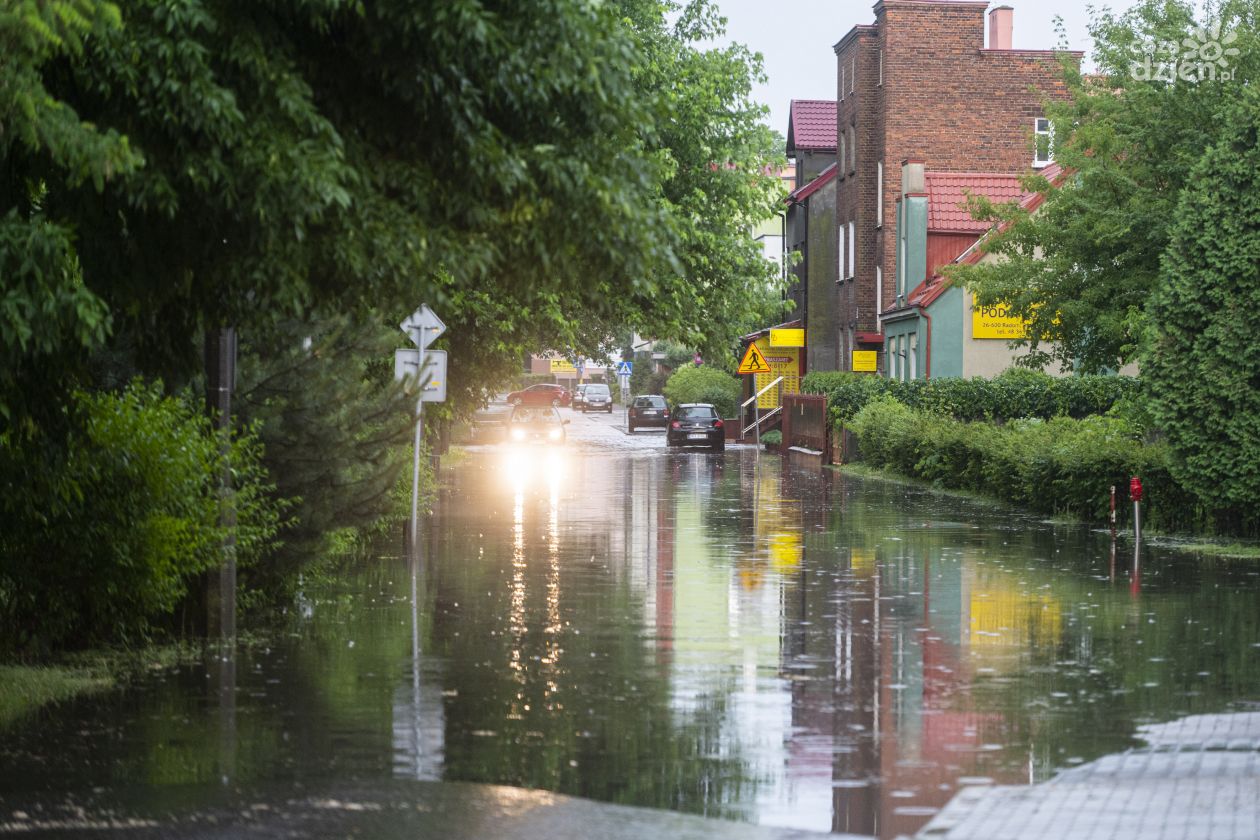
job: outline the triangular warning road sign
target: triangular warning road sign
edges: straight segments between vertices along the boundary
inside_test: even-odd
[[[744,355],[737,372],[740,374],[767,374],[771,372],[771,368],[755,343],[750,343],[747,350]]]

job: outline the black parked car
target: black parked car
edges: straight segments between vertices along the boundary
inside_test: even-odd
[[[682,446],[706,446],[717,453],[725,450],[725,427],[714,406],[710,404],[683,404],[677,408],[667,430],[667,445],[671,447]]]
[[[595,411],[603,411],[611,414],[613,405],[611,394],[608,384],[598,383],[592,383],[585,386],[581,408],[582,412]]]
[[[638,428],[651,427],[668,427],[670,414],[664,397],[660,395],[641,395],[634,398],[628,413],[628,431],[632,433]]]

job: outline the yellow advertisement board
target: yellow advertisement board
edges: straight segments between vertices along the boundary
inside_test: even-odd
[[[780,393],[800,393],[800,348],[770,348],[768,337],[762,337],[753,342],[770,371],[764,373],[758,372],[754,377],[756,390],[760,391],[780,376],[784,377],[780,388],[772,388],[760,397],[757,403],[759,409],[772,409],[780,406]]]
[[[878,351],[870,350],[856,350],[852,352],[852,364],[851,369],[855,372],[877,372],[877,367]]]
[[[576,368],[572,363],[565,359],[553,359],[550,360],[550,370],[552,374],[566,373],[567,374],[576,374]]]
[[[972,338],[977,339],[1014,339],[1026,337],[1027,322],[1022,319],[1011,317],[1008,306],[1004,304],[989,306],[979,306],[972,296]]]
[[[770,329],[770,347],[803,347],[805,344],[805,329]]]

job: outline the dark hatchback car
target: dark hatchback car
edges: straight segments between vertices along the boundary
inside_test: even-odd
[[[571,396],[568,390],[561,385],[540,383],[508,394],[506,401],[512,405],[535,405],[568,406],[571,400]]]
[[[638,428],[653,427],[668,427],[670,414],[664,397],[660,395],[642,395],[634,398],[628,412],[628,431],[632,433]]]
[[[507,423],[507,441],[514,443],[528,443],[559,444],[564,442],[566,438],[564,426],[570,421],[561,418],[558,410],[553,407],[518,406],[514,408]]]
[[[611,414],[613,406],[611,393],[608,385],[600,383],[593,383],[585,386],[581,406],[582,412],[593,411],[603,411]]]
[[[714,406],[710,404],[683,404],[676,409],[667,430],[667,445],[671,447],[686,446],[705,446],[716,452],[724,451],[726,430]]]

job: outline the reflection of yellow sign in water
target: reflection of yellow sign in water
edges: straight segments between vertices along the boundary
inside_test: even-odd
[[[856,574],[866,577],[870,576],[875,570],[875,553],[872,549],[856,548],[851,548],[850,553],[850,566],[852,571]]]
[[[764,389],[778,377],[784,377],[780,387],[770,389],[759,399],[757,404],[759,409],[772,409],[780,406],[780,393],[800,393],[800,375],[799,368],[800,348],[771,347],[768,337],[763,337],[756,340],[750,347],[757,347],[769,370],[765,372],[758,372],[755,378],[755,386],[757,391]]]
[[[857,372],[873,372],[877,371],[877,361],[878,355],[877,351],[871,350],[856,350],[852,352],[852,371]]]
[[[1054,596],[1028,591],[1016,580],[994,575],[974,582],[969,601],[970,624],[969,641],[975,647],[998,646],[1010,646],[1048,648],[1057,644],[1061,634],[1062,615],[1059,601]]]
[[[973,295],[972,300],[972,337],[976,339],[1015,339],[1025,337],[1027,324],[1023,319],[1011,317],[1008,305],[978,306]]]
[[[550,359],[550,370],[552,374],[563,373],[576,374],[576,368],[571,362],[565,359]]]
[[[802,555],[801,534],[793,532],[779,532],[771,535],[769,548],[771,564],[775,571],[782,573],[789,572],[799,567]]]

